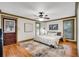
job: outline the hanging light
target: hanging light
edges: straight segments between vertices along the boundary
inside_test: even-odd
[[[40,21],[44,21],[44,19],[42,18],[37,19]]]

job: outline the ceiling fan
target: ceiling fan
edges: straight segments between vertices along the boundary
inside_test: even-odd
[[[36,16],[40,19],[50,19],[47,14],[44,14],[44,12],[39,12],[39,13],[38,17],[37,15],[34,16]]]

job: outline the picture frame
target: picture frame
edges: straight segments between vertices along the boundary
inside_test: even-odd
[[[24,32],[33,32],[33,24],[29,23],[24,23]]]
[[[15,20],[5,19],[4,22],[4,33],[10,33],[15,32]]]
[[[58,24],[50,24],[49,26],[49,30],[58,30]]]

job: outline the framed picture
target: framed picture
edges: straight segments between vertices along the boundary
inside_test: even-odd
[[[24,32],[33,32],[33,24],[29,23],[24,23]]]
[[[10,20],[6,19],[5,21],[4,19],[4,32],[6,33],[15,32],[15,21],[14,20]]]
[[[58,24],[52,24],[50,25],[49,26],[49,30],[58,30]]]

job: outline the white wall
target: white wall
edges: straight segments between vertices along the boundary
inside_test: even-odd
[[[17,28],[18,34],[18,38],[17,36],[18,41],[27,40],[35,37],[35,21],[28,20],[26,19],[18,18],[18,22],[17,20],[18,26],[18,30]],[[33,32],[24,32],[24,23],[29,23],[33,24]],[[28,27],[27,26],[27,28],[28,28]]]
[[[21,41],[31,39],[35,37],[35,21],[33,21],[21,18],[17,18],[17,41]],[[29,23],[33,24],[33,32],[24,32],[24,23]],[[1,13],[0,15],[0,29],[1,27]],[[13,16],[7,15],[10,17],[15,17]],[[27,28],[28,28],[28,27],[27,26]]]
[[[58,30],[51,30],[54,32],[61,32],[63,35],[63,20],[59,20],[57,21],[51,21],[46,23],[47,27],[46,28],[47,31],[49,31],[49,24],[58,24]]]
[[[43,28],[45,25],[46,32],[47,31],[49,31],[49,24],[58,24],[58,30],[52,30],[49,32],[61,32],[62,37],[63,35],[63,21],[66,20],[74,19],[74,40],[70,40],[72,41],[76,41],[76,17],[72,18],[62,19],[61,20],[53,21],[48,22],[44,24],[44,26],[42,25]]]

